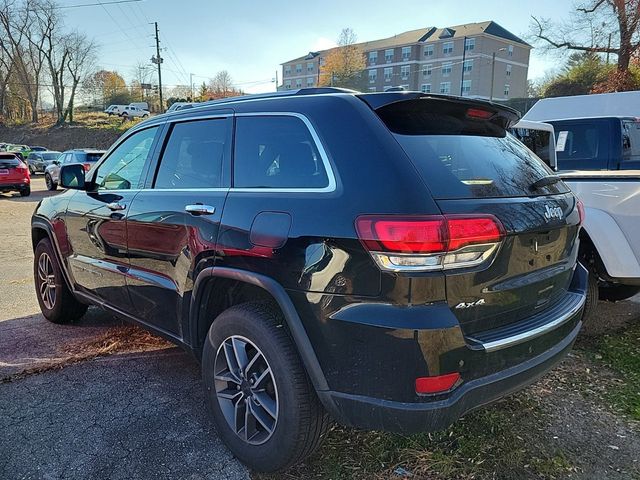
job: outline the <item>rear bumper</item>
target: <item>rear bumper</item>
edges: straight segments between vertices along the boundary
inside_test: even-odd
[[[344,424],[364,429],[389,431],[401,433],[412,433],[441,430],[446,428],[467,412],[497,400],[534,382],[563,359],[574,343],[582,324],[578,321],[571,333],[560,342],[545,352],[520,364],[484,377],[464,383],[453,391],[447,398],[430,402],[412,403],[399,402],[337,392],[323,392],[321,396],[336,408],[333,414],[336,420]]]
[[[18,191],[30,187],[30,183],[28,182],[16,182],[14,183],[4,183],[0,184],[0,191],[3,192]]]
[[[544,313],[476,338],[465,337],[455,317],[447,305],[436,304],[401,308],[387,304],[353,303],[334,312],[322,322],[320,329],[309,323],[309,316],[302,317],[330,387],[317,393],[335,419],[344,424],[360,428],[408,433],[439,430],[447,427],[466,412],[499,399],[532,383],[559,362],[571,348],[580,330],[588,277],[587,270],[578,263],[566,299]],[[415,378],[445,374],[459,371],[462,381],[450,391],[436,395],[420,396],[415,393]]]

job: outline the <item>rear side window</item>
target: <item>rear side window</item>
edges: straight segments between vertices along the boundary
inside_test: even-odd
[[[622,141],[623,151],[623,160],[634,161],[640,161],[640,121],[623,121]]]
[[[532,192],[531,185],[538,180],[553,173],[538,157],[511,136],[498,137],[462,135],[396,135],[397,139],[413,162],[436,199],[474,198],[481,197],[515,197],[561,193],[569,190],[560,182]]]
[[[609,124],[605,121],[594,121],[590,122],[565,122],[553,123],[556,131],[556,150],[559,170],[600,170],[608,167],[610,145]]]
[[[512,134],[549,166],[551,165],[551,154],[550,150],[551,146],[551,132],[542,130],[538,130],[527,128],[514,128],[509,131]]]
[[[155,189],[194,188],[213,188],[222,186],[222,171],[223,161],[230,137],[230,121],[226,118],[215,118],[217,119],[200,120],[174,124],[164,150],[155,182]]]
[[[237,118],[236,123],[234,166],[234,188],[276,188],[299,189],[321,189],[329,186],[328,174],[317,146],[308,128],[301,119],[293,116],[249,116]]]

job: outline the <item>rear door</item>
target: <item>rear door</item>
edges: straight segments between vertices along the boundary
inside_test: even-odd
[[[157,166],[150,172],[145,189],[135,198],[128,215],[127,222],[130,268],[127,282],[137,316],[178,338],[184,336],[181,320],[187,315],[190,297],[197,269],[214,265],[215,249],[220,221],[229,185],[229,170],[233,113],[221,113],[194,120],[185,119],[169,123]]]
[[[478,112],[461,101],[457,106],[436,101],[420,100],[396,103],[378,112],[416,167],[444,215],[492,214],[503,224],[506,235],[489,264],[478,268],[445,269],[447,301],[467,334],[494,328],[523,319],[554,304],[566,293],[572,276],[577,254],[577,236],[579,220],[575,199],[563,183],[536,184],[537,180],[554,175],[552,171],[531,152],[501,128],[495,114]]]

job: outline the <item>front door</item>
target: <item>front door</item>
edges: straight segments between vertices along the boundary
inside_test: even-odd
[[[126,216],[131,203],[139,191],[143,170],[152,150],[159,127],[153,127],[134,133],[122,141],[101,163],[93,174],[93,183],[95,187],[89,191],[77,191],[70,200],[67,212],[67,229],[71,250],[68,262],[75,288],[95,296],[106,302],[111,306],[127,312],[131,311],[131,304],[127,290],[125,280],[128,270],[126,235]]]
[[[228,181],[222,177],[230,162],[232,119],[230,113],[210,118],[194,120],[173,121],[169,126],[157,166],[147,180],[147,187],[136,196],[129,211],[127,222],[130,268],[127,280],[129,291],[137,316],[142,320],[174,336],[183,338],[185,334],[181,320],[186,320],[193,283],[198,271],[204,267],[213,265],[220,220],[228,189]]]

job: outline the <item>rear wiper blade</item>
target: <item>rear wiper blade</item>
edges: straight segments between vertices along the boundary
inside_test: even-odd
[[[544,187],[554,184],[560,181],[562,179],[556,175],[550,175],[541,178],[530,185],[530,190],[537,190]]]

